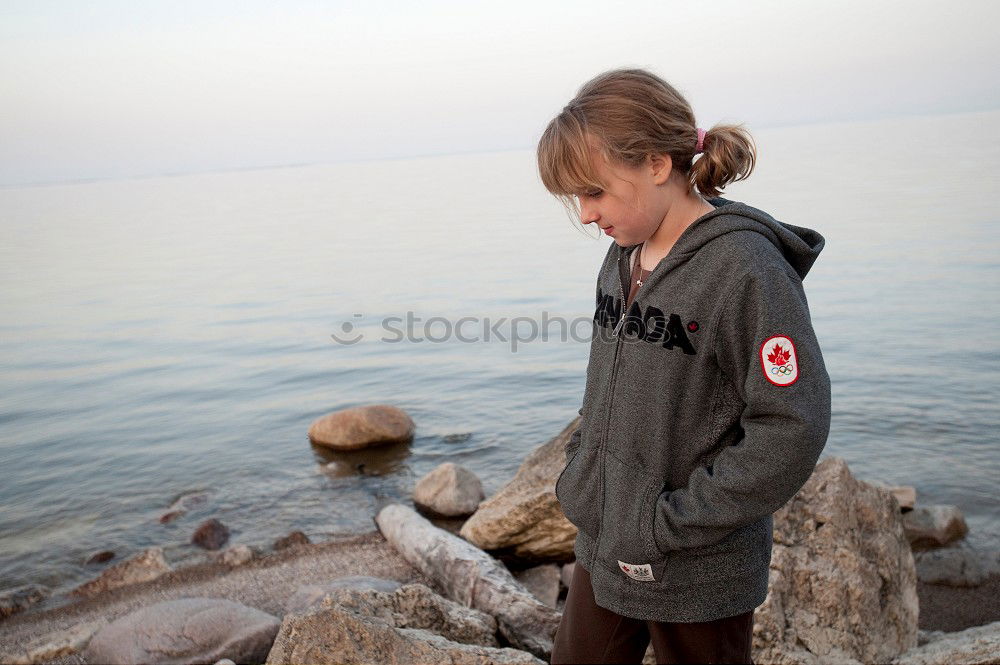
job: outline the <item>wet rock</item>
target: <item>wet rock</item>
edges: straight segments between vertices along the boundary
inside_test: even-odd
[[[308,431],[308,436],[313,443],[339,450],[355,450],[375,445],[411,441],[415,430],[415,425],[411,418],[401,409],[388,405],[372,405],[345,409],[331,413],[314,421]]]
[[[200,547],[211,550],[218,550],[228,541],[229,535],[229,530],[225,525],[215,518],[211,518],[204,521],[200,524],[192,535],[191,542]]]
[[[956,506],[946,505],[932,505],[930,506],[918,506],[904,515],[904,524],[907,536],[913,548],[930,548],[944,546],[965,536],[969,530],[961,512]]]
[[[92,596],[119,587],[153,580],[172,570],[165,560],[162,547],[155,546],[146,549],[138,555],[105,569],[98,577],[77,587],[68,593],[72,596]]]
[[[291,547],[304,544],[308,544],[311,542],[307,535],[301,531],[297,530],[291,532],[285,536],[278,539],[274,542],[273,549],[276,550],[282,550]]]
[[[46,587],[32,583],[0,591],[0,618],[4,618],[20,612],[41,601],[48,595],[49,591]]]
[[[104,563],[114,558],[115,554],[113,551],[107,550],[101,550],[89,556],[84,565],[90,565]]]
[[[179,496],[173,501],[166,511],[159,518],[159,523],[168,523],[185,514],[190,510],[206,503],[208,499],[208,493],[204,491],[193,491]]]
[[[185,511],[174,510],[166,512],[159,517],[159,522],[163,524],[171,522],[183,515]]]

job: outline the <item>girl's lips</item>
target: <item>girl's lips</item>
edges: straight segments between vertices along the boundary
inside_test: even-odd
[[[612,235],[612,232],[614,227],[613,226],[609,226],[604,229],[605,234],[608,235]]]

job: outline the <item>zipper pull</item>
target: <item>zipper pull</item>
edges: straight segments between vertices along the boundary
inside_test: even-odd
[[[621,329],[625,320],[625,315],[623,314],[621,318],[613,330],[613,336],[617,336]]]

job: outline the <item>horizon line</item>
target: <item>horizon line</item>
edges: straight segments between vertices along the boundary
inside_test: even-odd
[[[366,157],[261,165],[213,168],[185,171],[152,173],[124,176],[87,177],[17,183],[0,183],[0,189],[53,186],[115,181],[139,180],[219,173],[234,173],[244,171],[289,169],[296,168],[381,161],[393,161],[474,154],[486,154],[518,151],[530,149],[532,145],[509,148],[461,150],[443,152],[419,153],[404,155]],[[753,131],[796,127],[860,123],[881,121],[896,118],[908,118],[959,115],[1000,111],[1000,107],[988,107],[986,108],[928,113],[901,113],[861,118],[764,124],[756,126]]]

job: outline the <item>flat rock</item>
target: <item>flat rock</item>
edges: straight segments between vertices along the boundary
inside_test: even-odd
[[[926,635],[927,642],[921,646],[909,650],[892,661],[891,665],[929,665],[990,664],[1000,663],[1000,621],[971,628],[956,632],[928,631]]]
[[[74,656],[83,651],[96,632],[108,623],[105,619],[79,623],[66,630],[37,638],[22,648],[8,651],[4,649],[0,654],[0,663],[7,665],[33,665],[37,663],[45,663],[70,656]]]
[[[153,604],[130,613],[101,628],[90,641],[84,653],[87,662],[120,665],[136,663],[160,664],[213,663],[225,657],[239,663],[255,663],[264,661],[280,626],[280,619],[262,611],[228,600],[213,598],[181,598]]]
[[[914,553],[918,578],[922,582],[960,587],[972,587],[979,586],[991,575],[1000,573],[1000,551],[984,551],[962,548],[945,548]]]
[[[405,442],[412,440],[416,425],[402,409],[385,404],[348,408],[328,414],[314,421],[308,431],[308,436],[313,443],[339,450],[355,450],[378,444]]]

